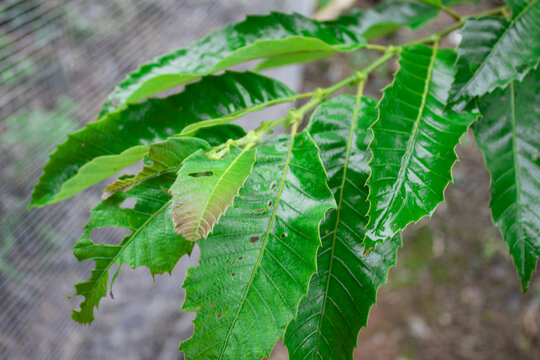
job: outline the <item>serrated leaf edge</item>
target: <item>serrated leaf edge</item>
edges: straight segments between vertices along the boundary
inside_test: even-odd
[[[471,77],[459,90],[452,99],[450,99],[449,103],[455,102],[467,95],[471,97],[480,96],[484,94],[476,94],[462,91],[475,79],[477,73],[485,66],[486,66],[487,60],[493,52],[493,50],[496,46],[501,40],[515,24],[516,20],[520,19],[529,8],[536,4],[540,0],[531,0],[522,10],[507,23],[507,27],[501,34],[497,40],[490,49],[479,68],[475,72]],[[514,76],[515,74],[517,80],[523,80],[528,73],[535,68],[538,64],[530,67],[521,73],[520,73],[515,69]],[[504,89],[508,86],[510,82],[505,85],[492,85],[492,89],[485,93],[491,93],[495,90],[499,88]]]
[[[514,178],[519,179],[519,170],[516,164],[518,163],[517,159],[516,138],[516,134],[515,97],[514,85],[515,79],[510,82],[511,103],[512,111],[512,143],[514,155],[514,171],[515,173]],[[516,260],[512,254],[511,249],[508,243],[504,241],[508,248],[509,254],[515,264],[518,277],[521,281],[521,289],[524,294],[528,291],[528,287],[533,275],[538,267],[538,261],[536,261],[530,273],[527,277],[527,279],[522,279],[519,275],[520,268],[519,270]],[[479,148],[484,164],[489,175],[489,188],[490,190],[493,181],[493,177],[487,166],[487,161],[486,156],[483,150]],[[491,198],[490,201],[489,211],[491,220],[496,229],[500,233],[503,241],[505,237],[500,228],[496,224],[491,207]],[[522,262],[518,265],[521,265],[522,273],[525,274],[525,257],[522,250]],[[521,199],[521,189],[519,181],[516,181],[516,188],[519,194],[517,198]],[[519,212],[520,224],[522,221],[521,206],[518,206]],[[522,232],[522,227],[520,227],[520,232]],[[519,200],[519,204],[521,204],[521,200]]]
[[[325,317],[328,295],[332,271],[333,271],[334,255],[337,236],[337,231],[341,222],[340,216],[341,214],[341,205],[342,207],[344,189],[347,177],[347,172],[352,148],[352,144],[357,124],[357,120],[360,103],[362,96],[364,81],[362,81],[358,87],[357,96],[356,96],[352,122],[350,127],[349,136],[343,169],[343,173],[341,185],[340,187],[339,198],[336,205],[336,220],[332,239],[332,243],[329,268],[325,286],[323,302],[321,308],[320,317],[317,326],[317,335],[314,352],[314,358],[318,351],[323,318]]]
[[[119,264],[118,270],[114,275],[109,286],[112,293],[112,286],[120,270],[120,267],[125,264],[129,265],[133,269],[137,268],[125,263],[118,263],[118,259],[122,250],[129,245],[138,233],[144,229],[149,222],[154,219],[156,215],[160,214],[167,209],[167,207],[171,204],[171,200],[169,200],[159,209],[154,213],[134,232],[130,235],[128,241],[124,244],[121,243],[117,245],[107,245],[111,247],[120,247],[116,255],[114,256],[106,267],[97,278],[93,282],[91,289],[95,292],[95,284],[105,276],[110,277],[109,273],[112,266],[117,263]],[[84,301],[80,303],[79,308],[81,310],[73,310],[72,319],[83,324],[89,324],[94,320],[80,322],[81,321],[75,319],[75,313],[81,313],[84,305],[87,301],[86,297],[88,296],[76,293],[68,297],[71,298],[77,296],[84,296]],[[171,273],[173,269],[162,272],[154,272],[150,269],[149,269],[154,280],[156,274]],[[94,305],[91,311],[94,312],[94,309],[98,309],[100,301],[104,297],[100,297],[96,305]],[[98,245],[90,239],[90,233],[85,232],[83,236],[87,236],[90,241],[95,245]],[[91,276],[89,280],[83,281],[83,283],[92,280]],[[191,250],[187,255],[191,256]],[[123,248],[119,246],[124,245]]]
[[[239,185],[237,190],[230,204],[228,204],[222,212],[218,215],[209,231],[201,236],[199,234],[199,230],[201,226],[204,216],[207,213],[210,200],[214,195],[216,189],[230,169],[234,166],[241,157],[249,151],[251,150],[251,146],[248,145],[243,149],[233,161],[229,164],[225,170],[221,175],[212,189],[211,192],[206,201],[202,215],[199,220],[195,231],[194,232],[195,236],[186,237],[185,235],[177,232],[176,227],[181,223],[177,223],[174,216],[174,208],[173,211],[173,215],[172,217],[176,232],[180,235],[185,237],[188,241],[194,242],[202,238],[205,238],[212,233],[215,226],[219,221],[221,217],[233,203],[235,198],[239,195],[239,192],[243,187],[248,178],[252,173],[255,162],[255,160],[252,162],[247,175],[244,179]],[[256,157],[256,149],[253,149],[253,153],[254,160]],[[173,207],[174,205],[174,195],[170,192],[169,193],[173,198]]]
[[[309,289],[309,285],[308,286],[304,294],[300,298],[297,305],[296,304],[295,314],[285,326],[281,340],[283,340],[287,328],[290,322],[297,317],[299,307],[302,299],[307,296]],[[328,179],[328,175],[320,157],[320,150],[316,143],[308,132],[305,132],[317,150],[317,159],[321,165],[321,167],[324,172],[326,181]],[[290,139],[289,148],[287,156],[287,165],[289,162],[292,150],[296,133],[296,127],[294,124],[290,134]],[[319,241],[319,247],[321,246],[320,233],[320,227],[325,218],[323,216],[317,227],[317,237]],[[318,270],[317,267],[317,253],[316,251],[314,261],[315,267],[315,271],[310,277],[307,283],[309,284],[313,276]],[[333,204],[324,210],[325,215],[330,210],[336,208],[335,200],[332,195]],[[189,338],[180,342],[178,350],[183,352],[182,344],[189,339]],[[327,181],[324,182],[329,194],[333,194],[332,193]],[[269,358],[275,344],[274,344],[265,357]],[[225,346],[224,344],[219,359],[222,358]],[[265,241],[268,237],[269,231],[268,229],[265,235]],[[233,327],[232,325],[227,336],[230,336]],[[253,280],[254,271],[251,276],[250,284]],[[193,335],[196,331],[197,327],[195,323]],[[282,181],[285,179],[286,173],[282,177]],[[247,289],[243,297],[244,301],[247,291]],[[271,216],[275,218],[275,211]],[[260,263],[261,256],[260,254],[258,261]],[[237,311],[236,318],[238,317],[239,311]],[[284,168],[288,171],[288,165]],[[281,192],[283,183],[281,184],[280,191]],[[277,209],[277,202],[274,209]],[[268,228],[269,229],[271,228],[271,223]]]
[[[416,220],[412,220],[407,223],[402,230],[411,224],[416,224],[425,217],[430,218],[441,203],[445,202],[445,198],[446,190],[450,184],[454,184],[453,172],[453,168],[459,159],[456,149],[460,144],[459,141],[453,148],[452,150],[456,158],[451,167],[450,176],[450,180],[444,189],[441,201],[427,214]],[[365,228],[367,230],[372,221],[371,217],[369,215],[371,211],[371,203],[370,199],[371,195],[371,188],[368,186],[368,195],[367,199],[368,203],[368,221]],[[380,110],[377,119],[373,124],[369,126],[368,130],[370,130],[372,134],[372,138],[368,146],[368,150],[371,150],[371,145],[374,140],[373,126],[380,120]],[[367,232],[364,241],[364,245],[368,251],[374,246],[378,246],[378,243],[370,241],[366,243],[367,238]],[[383,99],[386,95],[385,90],[393,86],[395,81],[395,74],[393,82],[383,89],[383,95],[377,106],[378,109]],[[472,125],[477,119],[477,117],[470,122],[466,129],[465,133],[468,133]],[[370,171],[365,185],[370,185],[369,184],[371,178],[372,172]],[[432,75],[434,61],[430,66],[430,80]],[[372,151],[368,166],[372,163],[374,157]],[[436,53],[439,51],[435,51],[432,60],[436,58]],[[429,85],[426,90],[427,92],[429,89]],[[387,241],[388,237],[384,240]]]

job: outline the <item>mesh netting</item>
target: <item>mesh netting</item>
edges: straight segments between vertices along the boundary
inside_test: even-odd
[[[2,187],[0,204],[0,358],[13,359],[175,359],[181,356],[177,351],[178,341],[190,335],[192,315],[180,312],[183,295],[180,287],[187,267],[196,263],[197,256],[182,259],[171,276],[158,276],[154,282],[146,269],[131,270],[123,269],[114,287],[115,299],[103,299],[93,326],[80,326],[70,319],[71,311],[81,299],[67,299],[74,291],[73,284],[88,278],[92,262],[78,264],[70,251],[88,218],[89,211],[99,200],[99,186],[84,192],[67,202],[28,212],[26,208],[34,185],[38,180],[49,153],[72,131],[95,119],[106,96],[126,73],[156,56],[186,45],[211,30],[242,19],[248,13],[266,13],[270,10],[307,12],[311,7],[311,1],[281,0],[193,0],[173,1],[111,0],[37,1],[3,0],[0,4],[0,178]],[[124,234],[106,229],[95,234],[100,242],[117,243]],[[293,86],[298,86],[299,78],[289,73],[276,74]]]

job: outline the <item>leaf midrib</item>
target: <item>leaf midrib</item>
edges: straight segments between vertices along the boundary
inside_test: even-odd
[[[216,190],[219,186],[221,182],[230,170],[247,151],[249,147],[245,147],[231,163],[225,170],[218,179],[216,183],[213,187],[206,201],[205,205],[204,205],[200,214],[198,223],[194,231],[192,232],[191,237],[194,241],[204,236],[196,237],[199,235],[199,231],[201,227],[202,221],[208,210],[209,204],[210,204],[210,200],[214,198]],[[217,218],[216,221],[217,223]]]
[[[272,228],[275,219],[277,214],[277,211],[283,190],[288,170],[295,137],[298,125],[297,121],[292,127],[290,135],[290,142],[286,158],[283,174],[280,183],[280,187],[275,202],[274,209],[270,218],[269,224],[262,243],[260,252],[256,262],[253,267],[252,273],[237,311],[226,336],[219,355],[219,359],[223,359],[223,356],[228,344],[228,341],[236,324],[240,313],[247,298],[247,296],[253,282],[263,256]]]
[[[405,172],[408,168],[413,154],[413,148],[416,142],[423,113],[425,109],[431,82],[434,65],[438,52],[438,48],[439,42],[437,41],[434,45],[426,79],[424,91],[422,95],[422,101],[420,110],[413,126],[413,130],[408,142],[406,151],[404,155],[405,157],[399,170],[396,183],[393,188],[391,200],[379,219],[385,218],[390,210],[391,210],[396,200],[398,194],[405,180]]]
[[[188,125],[181,131],[180,135],[183,136],[192,135],[197,131],[204,128],[211,127],[218,125],[226,124],[235,120],[245,115],[253,112],[257,112],[265,109],[268,107],[280,104],[287,102],[291,102],[309,96],[306,94],[293,94],[293,95],[264,102],[246,109],[239,110],[228,115],[221,117],[207,120],[203,120],[197,123]]]
[[[521,198],[521,190],[519,172],[519,163],[517,153],[516,123],[515,102],[514,81],[510,82],[511,104],[512,133],[512,146],[514,162],[514,176],[516,187],[517,212],[518,222],[520,226],[518,226],[518,232],[516,242],[522,242],[523,236],[523,226]],[[521,255],[521,269],[522,273],[525,273],[525,268],[526,264],[525,257],[525,247],[523,243],[519,247]]]
[[[356,126],[361,96],[362,98],[362,93],[363,83],[360,83],[358,91],[355,106],[353,113],[353,119],[351,124],[345,160],[342,180],[340,189],[338,202],[336,212],[336,220],[332,240],[329,269],[327,275],[326,285],[325,286],[323,302],[317,327],[317,334],[315,346],[313,354],[313,360],[315,360],[319,348],[320,336],[322,332],[322,322],[325,315],[326,305],[328,297],[328,292],[333,269],[333,265],[337,232],[341,221],[340,217],[341,213],[341,208],[343,200],[344,187],[347,179],[347,173],[355,130],[356,130]]]
[[[251,60],[262,59],[269,59],[283,56],[307,54],[316,52],[331,51],[343,52],[352,51],[365,45],[362,43],[346,45],[348,44],[330,44],[316,37],[312,36],[293,35],[282,39],[264,39],[258,40],[247,46],[236,49],[232,51],[216,63],[207,71],[181,72],[158,74],[157,76],[189,77],[190,76],[197,78],[207,76],[231,66],[224,66],[222,65],[242,51],[244,52],[267,42],[279,42],[290,41],[291,39],[312,40],[319,43],[318,45],[328,46],[328,49],[321,50],[323,49],[295,51],[284,54],[280,54],[261,57],[250,58]],[[114,111],[128,104],[134,103],[148,96],[140,97],[133,96],[133,94],[137,94],[137,91],[147,85],[147,83],[155,81],[153,77],[147,79],[128,96],[122,105],[120,105],[108,112]],[[126,83],[128,88],[137,83]],[[351,49],[345,47],[350,45]],[[184,82],[177,84],[180,85]]]
[[[92,293],[95,289],[95,285],[106,273],[108,276],[108,272],[111,266],[116,263],[121,253],[125,248],[131,244],[131,243],[137,236],[149,223],[156,216],[166,209],[171,202],[171,200],[169,200],[159,209],[150,216],[135,232],[131,235],[126,243],[122,247],[122,243],[114,246],[120,247],[119,251],[117,252],[115,256],[111,258],[110,262],[109,262],[95,281],[93,283],[95,284],[91,288]]]
[[[181,164],[170,167],[165,168],[164,170],[158,171],[142,177],[136,180],[137,175],[130,179],[125,179],[124,185],[115,189],[109,191],[112,193],[127,191],[126,187],[127,188],[132,188],[142,183],[155,178],[162,175],[171,173],[176,172],[181,168]]]
[[[256,47],[269,42],[285,42],[293,40],[312,40],[319,45],[325,46],[329,48],[323,50],[333,50],[342,51],[338,48],[346,46],[348,44],[331,44],[314,36],[292,35],[284,38],[274,39],[263,39],[257,40],[251,44],[239,48],[232,51],[221,60],[214,65],[210,71],[210,73],[223,70],[223,63],[230,58],[236,55],[247,50],[251,50],[252,47]],[[279,54],[260,57],[262,59],[273,58],[291,55],[297,55],[315,52],[321,52],[320,48],[313,50],[306,50],[294,51],[283,54]],[[352,48],[359,47],[364,44],[349,44]],[[259,58],[251,58],[254,60]]]

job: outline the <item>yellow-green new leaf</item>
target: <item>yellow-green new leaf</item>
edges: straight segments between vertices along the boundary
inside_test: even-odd
[[[184,160],[183,164],[177,174],[177,179],[171,187],[170,192],[173,197],[173,206],[172,214],[176,232],[192,242],[205,237],[212,231],[215,224],[231,204],[248,177],[251,173],[255,159],[256,149],[241,150],[233,146],[230,153],[222,159],[211,159],[201,150],[194,153]]]
[[[287,135],[277,136],[267,140],[257,146],[257,158],[252,174],[247,180],[235,202],[215,227],[212,234],[198,242],[201,252],[200,265],[189,270],[183,286],[187,291],[183,310],[196,312],[194,336],[180,345],[187,359],[233,359],[260,360],[263,356],[268,356],[275,342],[283,337],[288,323],[296,316],[299,301],[307,292],[309,281],[316,268],[316,252],[320,244],[319,227],[327,210],[335,206],[335,202],[326,182],[326,175],[318,154],[318,149],[309,134],[304,132],[295,136]]]
[[[149,146],[148,164],[137,177],[124,177],[125,183],[120,182],[114,184],[127,186],[114,189],[123,191],[112,194],[93,209],[88,223],[85,227],[83,235],[72,250],[79,261],[93,260],[97,263],[89,280],[76,284],[76,295],[84,296],[85,300],[81,303],[80,310],[73,311],[73,319],[82,323],[89,323],[93,321],[93,311],[99,304],[101,298],[106,296],[110,268],[115,264],[128,264],[133,268],[143,265],[148,267],[153,275],[171,271],[177,262],[183,255],[191,252],[192,244],[176,233],[171,216],[172,202],[167,190],[175,180],[175,171],[170,170],[179,166],[186,157],[199,149],[208,151],[212,147],[205,141],[199,138],[173,137],[164,142]],[[91,238],[92,230],[106,227],[118,227],[133,231],[119,244],[115,245],[95,243]],[[137,201],[132,209],[123,207],[122,204],[129,199]],[[222,127],[223,133],[228,134],[227,127]]]

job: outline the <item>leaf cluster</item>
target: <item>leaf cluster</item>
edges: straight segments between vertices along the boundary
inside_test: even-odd
[[[83,324],[93,322],[95,310],[111,285],[109,273],[113,264],[148,267],[152,275],[170,272],[181,257],[190,254],[196,242],[202,251],[199,265],[189,270],[183,286],[187,293],[183,309],[197,312],[194,335],[179,347],[188,358],[259,359],[268,355],[276,341],[283,339],[291,358],[351,359],[359,330],[365,325],[379,287],[385,283],[407,225],[433,213],[451,180],[459,140],[471,127],[491,175],[491,206],[494,224],[502,231],[525,291],[540,256],[540,99],[540,0],[506,0],[508,5],[466,18],[448,8],[459,1],[426,0],[422,2],[388,1],[364,11],[357,10],[331,21],[320,22],[295,14],[272,13],[264,16],[249,16],[246,20],[209,34],[206,38],[147,63],[126,77],[110,94],[97,121],[72,134],[54,151],[33,193],[31,207],[60,202],[142,160],[144,168],[136,175],[123,175],[104,189],[103,200],[95,207],[73,251],[78,260],[94,260],[96,265],[89,280],[76,284],[76,294],[85,298],[72,317]],[[257,73],[261,69],[321,59],[341,52],[379,50],[382,56],[331,87],[299,95],[280,82]],[[442,12],[454,17],[455,24],[431,36],[398,46],[373,45],[370,41],[405,26],[415,30]],[[246,115],[278,104],[296,102],[307,99],[282,118],[262,123],[249,133],[230,123]],[[373,70],[397,57],[399,69],[379,100],[364,95],[363,88]],[[91,239],[93,229],[118,226],[132,232],[116,245],[98,244]],[[440,38],[461,27],[462,40],[456,49],[442,48]],[[215,73],[254,59],[260,60],[252,71]],[[183,91],[162,99],[152,96],[189,82]],[[354,94],[332,96],[338,89],[355,87]],[[284,134],[271,135],[279,125],[288,129]],[[122,206],[128,200],[136,202],[132,209]]]

